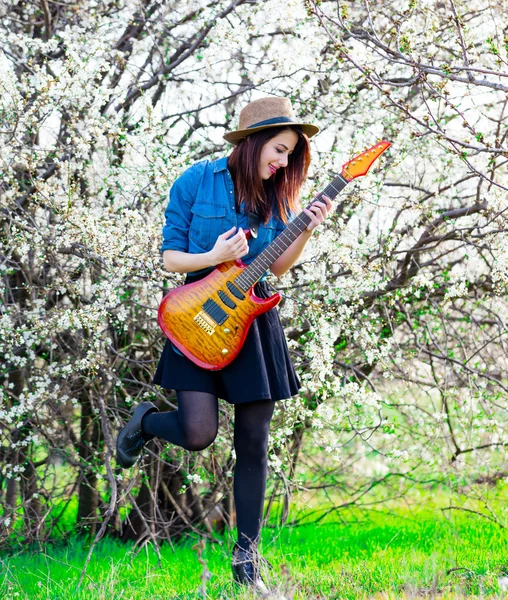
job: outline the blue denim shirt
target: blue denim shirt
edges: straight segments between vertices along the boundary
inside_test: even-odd
[[[227,164],[227,156],[211,162],[207,160],[201,161],[188,168],[174,183],[170,189],[169,200],[165,213],[165,224],[163,228],[163,241],[161,251],[176,250],[194,254],[207,252],[212,249],[219,235],[234,227],[248,228],[248,215],[243,212],[243,204],[240,208],[241,212],[237,213],[235,208],[234,185]],[[250,264],[287,226],[280,220],[276,208],[268,223],[260,223],[257,238],[249,238],[249,253],[241,259],[246,264]]]

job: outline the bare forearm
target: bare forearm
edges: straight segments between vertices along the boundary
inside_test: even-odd
[[[211,252],[196,254],[192,254],[180,251],[172,250],[166,250],[163,254],[163,262],[165,269],[171,272],[186,273],[196,271],[210,267],[217,265],[213,260],[213,256]]]
[[[281,277],[285,273],[298,261],[308,241],[312,235],[312,231],[305,230],[286,250],[271,266],[271,270],[277,277]]]

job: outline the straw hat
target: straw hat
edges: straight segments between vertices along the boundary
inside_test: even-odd
[[[223,136],[225,140],[235,145],[242,139],[260,130],[269,128],[278,127],[285,125],[298,125],[309,138],[319,132],[319,127],[308,123],[303,123],[295,117],[291,103],[288,98],[272,97],[266,97],[254,101],[245,106],[240,113],[239,126],[237,130],[228,133]]]

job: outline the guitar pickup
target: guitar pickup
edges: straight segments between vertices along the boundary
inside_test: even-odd
[[[224,291],[220,290],[218,292],[219,297],[224,304],[228,307],[232,309],[236,309],[236,304]]]
[[[239,290],[237,286],[232,283],[232,282],[228,281],[226,285],[231,294],[237,298],[239,300],[243,300],[245,297],[243,293]]]
[[[204,303],[202,307],[205,313],[219,325],[221,325],[230,317],[215,301],[210,298]]]

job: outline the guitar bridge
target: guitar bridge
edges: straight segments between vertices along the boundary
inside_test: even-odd
[[[194,318],[194,320],[207,334],[211,336],[215,331],[216,325],[213,321],[204,311],[200,311]]]

